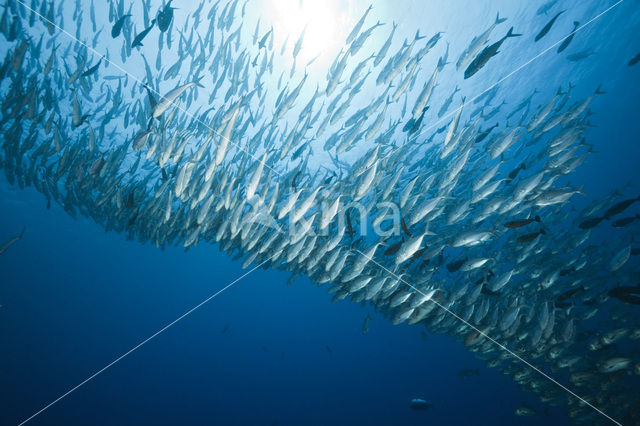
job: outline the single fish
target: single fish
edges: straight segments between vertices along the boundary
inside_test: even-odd
[[[12,238],[6,243],[2,246],[0,248],[0,254],[2,254],[11,246],[22,238],[26,229],[24,226],[21,232],[18,236]]]
[[[605,219],[604,215],[603,217],[596,217],[587,219],[579,223],[579,228],[584,229],[590,229],[596,227],[601,221]]]
[[[526,226],[527,225],[534,222],[534,221],[540,223],[541,219],[537,214],[534,218],[522,219],[513,220],[505,223],[504,225],[505,227],[510,229],[514,229]]]
[[[157,20],[153,19],[150,26],[138,34],[134,39],[131,45],[131,48],[142,46],[143,46],[142,41],[152,29],[154,26],[156,21]]]
[[[176,8],[171,7],[172,0],[170,0],[166,6],[157,13],[156,21],[161,32],[164,32],[168,30],[170,25],[173,18],[173,12]]]
[[[566,11],[564,10],[556,14],[541,30],[536,36],[534,40],[536,42],[540,40],[542,38],[548,33],[555,22],[560,15]]]
[[[557,53],[560,53],[566,49],[569,45],[573,39],[576,32],[580,24],[578,21],[574,21],[574,28],[571,33],[567,36],[557,50]]]
[[[105,57],[101,57],[97,64],[89,68],[89,69],[80,75],[83,77],[87,77],[93,74],[98,70],[101,63],[104,58]]]
[[[626,303],[640,305],[640,287],[624,286],[619,286],[609,291],[608,294],[609,296],[617,299]]]
[[[636,197],[638,198],[629,199],[621,201],[615,204],[611,207],[605,211],[604,217],[608,220],[612,217],[622,212],[636,202],[640,200],[640,196]]]
[[[112,27],[111,34],[112,38],[117,38],[120,34],[124,25],[126,18],[131,16],[130,14],[126,14],[119,18],[116,22]]]
[[[540,15],[544,14],[546,15],[549,10],[556,4],[558,0],[550,0],[539,7],[536,13],[536,15]]]
[[[152,112],[152,118],[159,118],[174,102],[181,94],[189,88],[195,86],[204,87],[200,82],[201,77],[191,82],[186,84],[175,88],[162,97],[155,107]]]
[[[425,400],[420,398],[415,398],[410,401],[410,408],[414,410],[422,411],[426,411],[433,406]]]
[[[501,39],[497,42],[487,47],[480,52],[475,58],[464,72],[464,79],[468,79],[475,74],[482,68],[486,65],[489,60],[498,53],[499,53],[499,49],[505,40],[508,38],[521,36],[523,34],[513,34],[513,27],[511,27],[506,35]]]

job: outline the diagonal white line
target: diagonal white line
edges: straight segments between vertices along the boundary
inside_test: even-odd
[[[270,259],[267,259],[227,285],[192,308],[173,321],[168,324],[126,352],[107,365],[90,376],[86,379],[63,394],[29,417],[18,424],[20,426],[25,424],[72,393],[82,386],[96,377],[147,343],[154,338],[168,329],[223,292],[247,276],[266,263]]]
[[[469,103],[480,97],[514,75],[533,62],[538,59],[563,42],[572,35],[582,30],[586,27],[590,25],[603,16],[622,3],[625,0],[618,0],[617,2],[600,13],[591,19],[583,25],[580,26],[570,33],[539,53],[493,84],[479,94],[469,99]],[[462,105],[450,111],[444,115],[432,124],[426,127],[416,134],[411,136],[414,138],[423,134],[427,131],[439,125],[446,119],[457,113],[465,105]]]
[[[112,362],[22,422],[19,425],[26,423],[64,398],[103,372],[194,311],[212,299],[267,262],[265,261],[202,302]],[[434,300],[429,299],[439,307],[461,321],[492,342],[534,370],[614,423],[620,425],[619,423],[599,409],[516,354],[444,306]],[[620,0],[578,28],[523,64],[472,99],[476,99],[515,74],[577,32],[588,26],[623,2],[625,0]],[[99,52],[39,13],[21,0],[15,0],[21,5],[71,38],[98,56],[103,56]],[[374,260],[358,250],[353,250],[358,252],[414,290],[426,296],[424,293]],[[193,119],[204,126],[217,135],[224,138],[224,136],[177,104],[175,100],[171,104]],[[446,114],[434,123],[424,129],[415,136],[419,136],[428,130],[433,128],[449,117],[458,112],[462,106]],[[105,58],[105,60],[140,84],[145,85],[142,81],[116,63]],[[229,139],[225,139],[255,160],[262,161]],[[161,97],[160,93],[151,88],[149,89]],[[267,166],[279,176],[283,176],[278,172]]]
[[[157,95],[162,98],[162,94],[146,84],[136,76],[125,69],[118,64],[112,61],[92,47],[88,45],[58,25],[42,15],[21,0],[14,0],[43,20],[47,22],[76,42],[83,46],[88,50],[100,57],[123,73],[129,76],[135,81],[144,87],[148,87],[148,89]],[[169,105],[174,106],[188,116],[234,146],[255,160],[262,162],[262,160],[254,155],[250,152],[222,134],[183,108],[178,103],[178,99],[177,99],[169,103]],[[283,175],[265,163],[264,165],[278,176],[283,177]]]
[[[622,424],[615,420],[580,396],[575,393],[568,388],[539,369],[494,339],[478,328],[432,298],[431,297],[428,301],[433,303],[447,313],[459,320],[490,341],[502,349],[561,388],[582,402],[587,405],[606,418],[617,425],[622,426]],[[427,295],[423,292],[369,256],[356,249],[351,249],[369,260],[388,273],[414,290],[426,297]]]

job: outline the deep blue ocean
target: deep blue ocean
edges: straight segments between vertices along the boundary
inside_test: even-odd
[[[180,245],[161,250],[112,232],[84,217],[72,218],[56,202],[47,210],[45,198],[32,187],[21,189],[9,183],[0,169],[0,245],[27,227],[23,237],[0,255],[0,425],[19,424],[238,278],[242,279],[69,394],[29,422],[34,425],[350,425],[571,425],[566,408],[543,405],[534,393],[522,390],[498,368],[491,369],[450,336],[429,333],[422,325],[392,325],[389,319],[368,305],[331,301],[333,295],[300,274],[287,286],[291,274],[279,270],[244,269],[212,243],[203,242],[186,250]],[[584,190],[569,201],[573,212],[629,183],[627,194],[640,193],[640,65],[628,66],[629,60],[640,52],[640,2],[625,0],[575,37],[570,52],[593,47],[595,54],[579,62],[569,62],[552,50],[504,81],[499,95],[512,107],[535,88],[544,94],[532,105],[544,104],[560,87],[575,84],[575,100],[589,96],[599,84],[606,93],[593,102],[585,136],[596,152],[569,179]],[[483,31],[493,20],[496,11],[510,20],[494,31],[493,42],[512,25],[526,36],[507,47],[487,66],[492,70],[472,81],[459,83],[464,92],[473,97],[565,35],[574,19],[586,22],[617,2],[560,0],[546,16],[534,13],[543,2],[402,1],[376,2],[366,27],[378,20],[399,23],[408,38],[419,28],[430,37],[435,30],[445,31],[454,62],[472,37]],[[342,18],[352,26],[369,4],[364,1],[332,2]],[[558,11],[565,9],[568,15],[539,46],[531,38]],[[250,0],[246,18],[249,34],[257,16],[269,21],[265,2]],[[591,243],[628,238],[632,230],[595,230]],[[410,400],[421,397],[432,405],[425,412],[411,409]],[[176,17],[197,6],[195,2],[174,2]],[[515,416],[514,409],[525,405],[538,412],[532,417]],[[459,80],[444,71],[442,85],[452,89]],[[310,77],[324,85],[324,73],[310,69]],[[459,370],[478,369],[478,375],[460,377]],[[371,316],[369,333],[362,333],[366,315]],[[307,98],[317,86],[314,80],[305,87]],[[387,29],[374,40],[379,46],[386,39]],[[449,96],[449,92],[437,92],[438,102]],[[627,213],[640,213],[636,204]],[[330,66],[330,59],[318,67]]]
[[[393,325],[379,313],[347,302],[331,303],[331,294],[300,277],[287,288],[288,273],[258,270],[34,419],[33,424],[51,425],[74,424],[312,425],[539,424],[541,417],[517,418],[512,411],[523,403],[544,410],[535,395],[520,391],[515,383],[495,369],[488,369],[460,344],[445,336],[430,334],[423,340],[421,326]],[[79,383],[247,271],[214,247],[202,245],[185,253],[182,248],[160,249],[132,242],[84,220],[75,221],[59,208],[46,209],[40,195],[31,190],[17,191],[3,186],[1,235],[8,235],[28,223],[24,238],[0,257],[3,272],[1,298],[3,349],[0,355],[2,392],[1,424],[16,424]],[[434,408],[423,412],[409,409],[410,399],[419,397],[430,401]],[[567,424],[568,420],[560,408],[543,417],[547,424]],[[478,368],[480,376],[458,377],[458,370]],[[370,333],[362,334],[362,324],[368,312],[371,316]]]

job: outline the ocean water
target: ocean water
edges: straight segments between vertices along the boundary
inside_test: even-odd
[[[464,344],[464,334],[434,332],[422,323],[392,325],[390,310],[362,302],[332,301],[333,293],[302,272],[291,281],[291,273],[272,266],[253,270],[258,261],[243,269],[244,257],[226,253],[209,237],[185,249],[183,234],[161,248],[130,234],[104,229],[109,217],[122,222],[115,209],[109,214],[71,216],[63,204],[72,203],[80,213],[87,200],[51,200],[29,184],[22,189],[13,176],[9,109],[3,106],[0,187],[0,246],[26,228],[23,236],[0,255],[0,424],[87,425],[366,425],[573,424],[582,418],[568,414],[576,399],[546,377],[536,377],[562,395],[558,404],[549,404],[502,372],[503,366],[491,369]],[[519,116],[507,120],[505,115],[536,89],[529,118],[558,92],[572,88],[568,106],[588,97],[600,86],[605,93],[591,102],[583,135],[594,151],[580,167],[560,182],[582,190],[547,217],[559,217],[549,239],[556,242],[578,234],[581,211],[619,188],[627,199],[640,196],[640,102],[640,64],[629,66],[629,61],[640,52],[640,9],[636,1],[557,1],[546,14],[535,14],[545,2],[501,1],[407,1],[374,3],[362,29],[383,22],[348,66],[342,80],[348,80],[356,64],[382,47],[394,22],[398,25],[388,57],[420,31],[420,47],[439,30],[443,37],[419,65],[407,112],[402,116],[404,96],[389,106],[390,123],[409,120],[415,98],[449,46],[449,64],[440,72],[416,144],[452,121],[452,115],[436,116],[441,104],[458,87],[450,113],[467,98],[463,122],[476,107],[471,101],[498,84],[499,92],[487,111],[505,103],[492,123],[515,126]],[[295,108],[278,124],[283,133],[295,126],[297,115],[318,88],[324,90],[328,69],[369,2],[341,0],[323,2],[250,0],[239,3],[229,31],[215,31],[213,45],[221,43],[241,24],[242,37],[231,54],[235,60],[245,48],[252,59],[258,51],[250,39],[260,18],[260,38],[272,27],[276,58],[286,37],[290,50],[304,28],[306,32],[292,77],[293,55],[288,51],[263,78],[264,95],[245,107],[256,113],[266,104],[268,117],[285,81],[291,90],[308,74]],[[90,110],[101,94],[112,98],[118,83],[103,76],[129,73],[147,83],[143,54],[156,77],[157,27],[123,62],[120,56],[124,39],[110,37],[109,7],[95,0],[96,26],[105,28],[94,47],[96,52],[108,52],[113,63],[88,79],[94,103],[81,98],[88,122],[101,120],[108,106]],[[600,248],[593,259],[601,294],[618,285],[637,286],[640,279],[639,256],[631,256],[620,270],[612,272],[604,266],[624,246],[638,247],[640,220],[619,229],[605,223],[592,231],[587,244]],[[633,360],[620,374],[603,376],[612,383],[625,382],[624,391],[611,391],[627,408],[610,416],[626,425],[638,420],[638,340],[620,341],[595,358],[582,347],[571,346],[566,351],[585,360],[580,371],[598,371],[599,362],[618,354]],[[56,13],[55,42],[62,44],[55,68],[66,80],[76,67],[75,55],[61,53],[74,38],[93,39],[88,2],[59,1],[64,25]],[[475,75],[467,80],[454,64],[473,38],[489,28],[498,13],[508,19],[494,28],[487,45],[497,42],[512,27],[523,36],[506,40],[498,53]],[[639,306],[609,298],[589,324],[577,331],[596,337],[620,326],[629,332],[639,329]],[[114,151],[145,125],[122,107],[110,122],[102,152]],[[178,60],[179,29],[201,3],[174,1],[173,47],[162,49],[163,72]],[[59,98],[59,128],[72,140],[72,95],[55,78],[39,75]],[[305,172],[334,168],[334,151],[321,148],[331,132],[322,136],[307,135],[310,149]],[[530,359],[530,351],[517,347],[518,354],[581,397],[588,390],[573,385],[566,370],[556,367],[547,355]],[[377,67],[335,128],[340,129],[348,116],[379,98],[387,86],[376,85]],[[32,43],[52,37],[39,18],[30,28],[27,7],[40,11],[40,2],[23,3],[8,1],[23,9],[24,32]],[[223,89],[212,105],[206,100],[215,83],[206,78],[198,100],[189,95],[188,111],[227,107]],[[198,56],[189,51],[176,78],[150,83],[163,94],[193,77],[188,67]],[[352,165],[379,141],[368,141],[340,154],[340,160]],[[542,291],[522,294],[517,300],[529,307],[547,296],[552,304],[564,288],[551,296]],[[573,20],[582,25],[565,52],[556,53],[557,46],[573,30]],[[18,44],[1,35],[0,58],[10,57]],[[532,39],[560,10],[566,10],[539,43]],[[586,406],[586,421],[612,425],[613,421]],[[131,4],[137,33],[142,30],[142,1]],[[608,392],[606,401],[588,398],[607,414],[616,401]],[[144,91],[130,79],[123,106],[133,92],[144,102]],[[574,63],[566,56],[589,48],[594,54]],[[431,404],[428,410],[413,410],[409,403],[417,397]],[[0,89],[5,96],[16,77],[4,77]],[[621,217],[640,214],[639,203],[631,205]],[[80,31],[73,16],[78,7],[84,11]],[[408,138],[399,130],[387,139],[400,143]],[[455,280],[446,276],[436,281],[450,289]],[[519,154],[524,160],[534,155],[534,144]],[[516,416],[519,406],[533,410],[532,416]],[[148,13],[152,18],[163,5],[154,1]],[[459,376],[459,370],[477,369],[478,375]],[[213,2],[206,1],[201,13],[203,22]],[[43,49],[39,62],[44,66],[51,48]],[[136,161],[132,149],[123,171]],[[293,160],[277,170],[294,171]],[[364,318],[370,316],[369,331],[363,334]],[[100,55],[91,54],[87,65],[96,63]],[[597,280],[594,275],[580,278],[583,283]],[[585,308],[578,300],[570,313]],[[496,224],[514,218],[504,214]],[[508,257],[511,245],[500,249]],[[198,52],[197,36],[190,42]],[[23,71],[27,81],[29,57]],[[391,94],[402,78],[395,78]],[[275,150],[285,142],[276,138]],[[514,340],[503,342],[515,350]]]

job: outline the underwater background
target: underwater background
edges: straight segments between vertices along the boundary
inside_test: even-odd
[[[548,406],[496,368],[489,368],[460,341],[418,325],[394,324],[383,313],[364,303],[333,302],[325,286],[317,286],[308,277],[270,268],[256,270],[37,416],[28,424],[282,425],[571,424],[566,405]],[[75,218],[31,187],[21,189],[0,173],[0,245],[26,228],[23,237],[0,255],[0,424],[18,424],[254,267],[242,268],[243,259],[234,260],[208,240],[186,249],[180,243],[159,248],[111,231],[81,215]],[[571,101],[588,98],[600,84],[605,93],[592,102],[584,135],[595,152],[567,179],[585,194],[575,195],[564,207],[574,214],[622,187],[626,198],[640,196],[640,64],[629,67],[629,61],[640,52],[640,8],[637,1],[557,1],[546,14],[535,13],[545,2],[503,1],[404,1],[375,1],[364,27],[385,22],[379,33],[373,32],[364,50],[377,51],[387,38],[392,22],[398,24],[394,49],[418,30],[428,38],[442,30],[453,64],[443,69],[430,102],[435,110],[459,86],[454,105],[460,105],[460,94],[470,100],[500,81],[497,106],[504,101],[502,116],[536,89],[539,93],[532,107],[546,104],[560,88],[572,86]],[[347,35],[371,2],[348,0],[328,1],[314,23],[315,1],[248,0],[243,17],[238,10],[235,20],[243,23],[249,40],[259,17],[262,35],[273,25],[276,51],[288,33],[292,45],[308,19],[307,46],[300,49],[300,63],[312,61],[321,45],[323,54],[307,67],[308,79],[299,96],[307,101],[325,81],[325,74]],[[492,24],[497,13],[509,20],[495,29],[490,43],[500,39],[512,25],[523,36],[508,40],[477,76],[464,80],[454,63],[472,38]],[[606,224],[593,230],[588,243],[606,250],[611,244],[610,258],[626,243],[638,247],[639,220],[620,230]],[[566,54],[593,49],[592,55],[575,62],[552,50],[535,57],[571,32],[574,21],[585,23],[607,10],[576,35]],[[624,277],[605,271],[617,285],[637,285],[640,281],[638,255],[629,258]],[[427,79],[447,46],[442,40],[429,56],[418,86]],[[200,3],[173,1],[175,19],[183,21]],[[332,163],[331,157],[318,147],[309,156],[309,169]],[[546,37],[534,44],[533,37],[560,10],[566,10]],[[144,62],[134,54],[122,67],[144,77]],[[639,306],[625,304],[626,326],[640,322]],[[265,78],[264,89],[274,97],[279,93],[278,72]],[[108,45],[95,47],[119,56],[121,40],[108,38]],[[373,85],[362,90],[361,97],[376,100],[385,90]],[[603,309],[596,318],[606,331],[616,324]],[[69,1],[64,10],[70,33],[76,33],[71,17],[75,4]],[[409,404],[414,397],[429,401],[428,410],[413,410]],[[344,154],[349,164],[365,153],[369,147]],[[630,370],[632,395],[639,394],[638,375]],[[108,32],[113,24],[104,13],[95,19]],[[536,414],[516,417],[514,410],[525,405]],[[294,62],[287,56],[280,65],[287,77]],[[5,57],[13,47],[3,37],[0,57]],[[153,51],[157,33],[144,42],[145,52]],[[305,73],[301,64],[289,88],[296,86]],[[571,232],[576,226],[568,219],[557,232]],[[636,364],[640,353],[631,345],[626,351]],[[629,217],[640,213],[639,202],[624,212]],[[117,123],[118,130],[131,137],[127,124]],[[301,12],[292,22],[287,13],[288,8]],[[169,65],[176,61],[169,51],[162,59]],[[439,120],[438,116],[425,116],[426,126]],[[363,334],[363,321],[370,315],[369,331]],[[60,106],[71,117],[71,101]],[[142,2],[135,1],[134,14],[140,15]],[[151,16],[164,5],[154,1]],[[399,114],[402,101],[388,108]],[[476,370],[478,374],[458,375],[461,370]],[[498,114],[501,129],[509,120]],[[93,37],[89,24],[82,36]],[[163,82],[163,94],[174,86]],[[70,55],[68,68],[76,68]],[[563,372],[559,381],[569,383]],[[451,117],[434,127],[450,123]]]

